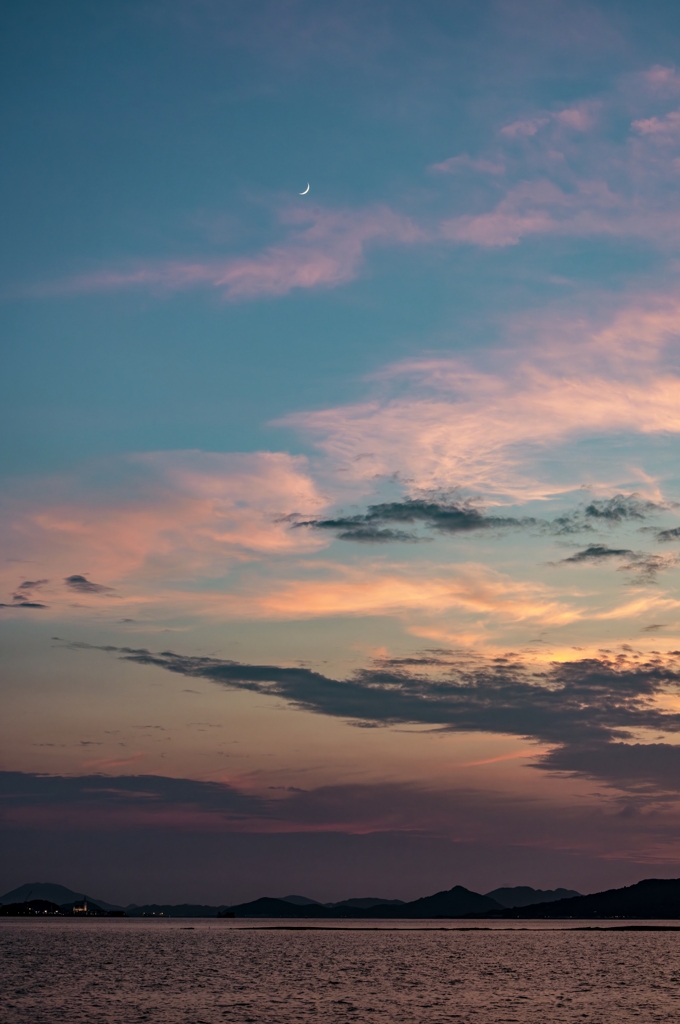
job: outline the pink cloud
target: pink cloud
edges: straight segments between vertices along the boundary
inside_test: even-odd
[[[143,759],[146,755],[141,752],[125,758],[104,758],[82,762],[81,767],[86,768],[104,769],[105,768],[118,767],[129,764],[135,763]]]
[[[406,494],[457,489],[499,503],[549,499],[587,484],[610,494],[634,479],[647,496],[659,499],[662,483],[646,460],[645,438],[680,434],[680,378],[671,360],[680,335],[680,299],[664,295],[644,297],[595,324],[552,317],[519,320],[511,325],[520,343],[469,360],[435,357],[397,362],[378,375],[376,394],[365,402],[296,414],[283,420],[316,441],[320,455],[313,460],[280,452],[238,453],[165,452],[135,455],[115,464],[115,491],[101,490],[101,466],[93,485],[86,478],[44,481],[9,503],[2,521],[3,550],[31,567],[30,578],[40,581],[41,616],[175,616],[202,616],[206,621],[311,619],[334,616],[394,617],[417,635],[482,636],[487,624],[538,623],[561,627],[584,620],[587,596],[554,591],[547,584],[519,580],[480,564],[413,561],[356,560],[348,547],[349,564],[320,560],[319,554],[333,540],[329,532],[292,528],[291,514],[316,519],[348,494],[351,502],[375,493],[384,478],[400,481]],[[675,609],[677,601],[660,591],[624,602],[593,605],[589,618],[626,621]],[[616,435],[626,443],[609,447],[604,477],[594,466],[592,445],[584,456],[578,444]],[[74,592],[63,581],[76,572],[113,592]],[[16,561],[0,565],[0,582],[10,596],[21,580]]]
[[[660,300],[623,310],[603,330],[576,323],[566,335],[561,325],[542,324],[534,346],[497,356],[494,370],[485,370],[456,359],[409,360],[392,367],[381,376],[388,390],[381,398],[358,404],[290,416],[285,421],[315,438],[321,450],[349,477],[367,481],[398,472],[414,489],[463,487],[474,493],[509,496],[521,500],[544,497],[588,482],[588,467],[567,462],[559,483],[536,471],[544,451],[587,437],[680,433],[680,376],[665,367],[661,355],[662,346],[680,335],[680,304],[674,300]],[[630,479],[630,467],[617,466],[618,479]],[[396,386],[393,395],[388,388],[392,379]]]
[[[515,121],[501,128],[500,134],[508,138],[528,138],[534,136],[543,127],[549,123],[549,117],[540,117],[538,118]]]
[[[587,131],[593,126],[595,117],[595,104],[590,103],[571,108],[566,108],[554,115],[555,120],[559,123],[578,131]]]
[[[635,121],[632,124],[633,129],[643,136],[651,136],[662,141],[673,141],[680,133],[680,111],[673,111],[665,116],[660,118],[656,116]]]
[[[659,65],[655,65],[651,68],[642,74],[642,78],[646,85],[653,91],[660,95],[671,95],[680,91],[680,76],[674,67]]]
[[[323,563],[321,578],[291,580],[258,587],[257,592],[220,595],[214,602],[231,617],[275,619],[303,619],[343,616],[424,615],[430,620],[454,609],[477,616],[493,615],[496,619],[508,622],[531,621],[535,623],[566,624],[580,617],[579,610],[558,599],[544,584],[515,581],[480,564],[463,564],[437,570],[429,563],[385,563],[378,561],[358,566],[346,566],[336,563]]]
[[[547,179],[531,182],[523,182],[511,189],[492,211],[477,215],[466,215],[441,222],[440,231],[443,238],[458,242],[466,242],[485,247],[500,247],[517,244],[527,235],[559,232],[565,219],[569,223],[569,214],[578,202],[583,203],[583,197],[569,196]]]
[[[251,299],[263,296],[282,296],[294,290],[339,286],[356,277],[369,244],[410,244],[423,239],[424,233],[409,218],[395,213],[384,205],[359,211],[330,211],[319,207],[287,211],[281,218],[290,229],[289,237],[281,244],[269,247],[256,256],[204,262],[169,261],[144,264],[129,271],[108,270],[78,277],[36,290],[41,294],[62,294],[118,290],[139,287],[155,288],[165,291],[179,291],[201,286],[218,290],[228,300]]]
[[[556,223],[545,210],[523,215],[504,211],[501,204],[494,212],[475,216],[465,216],[446,221],[441,226],[441,234],[443,238],[456,242],[469,243],[484,247],[503,247],[517,244],[528,235],[549,233],[555,229]]]
[[[41,496],[16,497],[3,518],[3,544],[16,556],[43,565],[50,583],[41,588],[41,597],[52,612],[67,609],[74,604],[100,614],[112,614],[98,593],[73,593],[62,581],[85,564],[92,579],[113,589],[117,614],[130,614],[130,606],[152,604],[167,587],[167,580],[208,579],[223,576],[233,565],[313,551],[325,543],[302,530],[292,531],[283,516],[289,513],[316,514],[327,504],[315,485],[304,457],[272,452],[223,454],[189,452],[132,455],[126,462],[135,470],[129,476],[129,489],[119,486],[115,495],[90,490],[81,482],[76,489],[86,492],[79,500],[64,494],[75,488],[74,480],[52,481]],[[0,571],[0,579],[5,589],[15,587],[16,566],[6,562]],[[115,466],[119,479],[127,464]]]
[[[500,134],[508,139],[531,138],[538,134],[540,130],[552,123],[556,128],[565,127],[578,131],[587,131],[594,125],[596,113],[600,106],[599,101],[584,101],[576,106],[544,114],[534,118],[515,121],[501,128]]]
[[[492,210],[477,214],[468,214],[444,220],[440,223],[439,232],[441,238],[458,243],[466,243],[484,247],[502,247],[517,244],[531,235],[557,235],[583,237],[599,235],[638,237],[663,244],[674,244],[680,224],[680,211],[664,208],[663,202],[656,203],[652,195],[646,199],[630,198],[611,190],[605,181],[596,179],[573,181],[573,188],[567,190],[544,178],[523,181],[511,188]],[[678,169],[671,167],[674,178]]]
[[[503,162],[471,157],[466,154],[451,157],[442,162],[433,164],[428,168],[431,172],[440,173],[454,173],[461,169],[469,169],[493,175],[499,175],[504,173],[506,168]]]

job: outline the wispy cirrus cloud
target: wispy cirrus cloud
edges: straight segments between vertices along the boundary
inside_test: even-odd
[[[673,68],[655,66],[645,73],[620,80],[604,98],[587,98],[564,109],[535,111],[501,126],[487,147],[474,154],[457,154],[431,168],[444,173],[475,165],[480,172],[495,167],[497,181],[490,181],[484,193],[477,187],[469,202],[456,215],[440,219],[439,237],[458,244],[500,248],[536,238],[550,236],[631,238],[674,250],[680,217],[676,186],[680,139],[680,114],[677,109],[668,110],[668,99],[677,99],[677,74]],[[617,139],[610,129],[628,119],[628,135]]]
[[[680,303],[674,298],[655,296],[643,298],[596,324],[548,317],[514,326],[524,341],[471,359],[427,358],[393,364],[370,380],[373,397],[355,405],[294,414],[284,420],[316,441],[320,455],[310,458],[272,451],[246,454],[179,452],[137,454],[115,462],[116,491],[101,485],[112,473],[48,481],[9,502],[3,521],[4,545],[52,583],[18,591],[15,562],[3,564],[0,576],[14,607],[50,605],[50,615],[78,607],[103,615],[115,591],[116,614],[133,619],[144,606],[150,613],[277,621],[335,616],[393,616],[412,630],[443,629],[442,616],[497,625],[522,622],[560,626],[608,615],[623,622],[635,614],[666,614],[675,606],[671,596],[658,594],[634,605],[611,595],[559,593],[552,579],[542,580],[540,566],[555,561],[554,540],[583,534],[589,550],[623,551],[619,566],[643,586],[675,565],[675,555],[642,552],[630,533],[653,521],[658,540],[673,540],[675,511],[647,463],[650,441],[680,432],[680,380],[672,363],[673,341],[680,333]],[[336,538],[370,544],[458,538],[449,555],[423,558],[424,547],[359,564],[351,549],[324,559],[320,553]],[[533,537],[522,556],[497,568],[495,562],[509,533]],[[593,468],[593,443],[607,440],[606,477]],[[535,500],[542,501],[545,514],[516,507],[506,512],[500,506]],[[576,504],[573,491],[592,485],[592,496]],[[631,464],[642,491],[630,488]],[[348,513],[341,508],[345,500],[361,503]],[[614,528],[627,536],[610,541]]]
[[[163,591],[168,578],[191,580],[214,578],[224,574],[231,566],[264,556],[277,557],[312,551],[323,545],[322,539],[300,531],[292,532],[283,517],[294,509],[303,514],[322,510],[327,503],[310,474],[307,458],[274,452],[236,453],[171,452],[138,454],[114,462],[118,486],[113,494],[99,482],[89,488],[86,480],[63,479],[44,482],[39,500],[32,494],[16,495],[3,516],[3,541],[16,556],[42,565],[51,578],[16,591],[24,602],[34,591],[49,597],[52,609],[65,606],[76,594],[81,605],[96,607],[115,590],[118,603],[134,598],[144,602]],[[0,578],[8,589],[16,587],[14,563],[5,563],[0,570]],[[74,565],[87,566],[87,575],[73,572]]]
[[[40,294],[69,294],[119,290],[142,287],[171,292],[200,287],[216,290],[227,300],[243,300],[284,295],[294,290],[333,287],[346,283],[357,276],[368,246],[384,244],[411,244],[423,240],[425,233],[411,219],[382,206],[359,210],[330,210],[317,206],[304,209],[289,209],[281,212],[281,220],[288,233],[286,238],[253,256],[238,256],[215,260],[167,261],[145,262],[126,270],[109,269],[34,288],[34,292]]]
[[[428,166],[438,176],[471,170],[469,195],[461,179],[454,198],[442,194],[414,212],[413,196],[405,193],[402,204],[407,213],[380,203],[362,208],[331,209],[309,204],[281,209],[273,240],[256,253],[164,260],[142,259],[28,289],[30,295],[71,294],[144,288],[167,294],[201,287],[233,301],[282,296],[294,291],[337,287],[357,278],[371,247],[425,244],[437,246],[472,245],[482,248],[502,248],[549,236],[631,238],[672,250],[676,245],[680,216],[675,187],[680,150],[680,112],[667,109],[669,96],[675,96],[675,69],[656,66],[644,74],[616,85],[607,97],[585,97],[565,108],[534,111],[511,121],[490,133],[488,146],[477,153],[457,153]],[[628,117],[629,135],[616,141],[609,127]],[[486,188],[479,189],[479,175],[486,178]]]
[[[465,153],[447,159],[441,162],[430,165],[428,169],[432,172],[440,174],[451,174],[463,170],[469,170],[494,175],[503,174],[506,169],[505,163],[484,158],[474,158]]]
[[[454,610],[481,617],[492,617],[497,623],[528,622],[558,625],[575,621],[582,615],[579,609],[545,584],[514,579],[479,563],[464,563],[440,568],[429,562],[391,562],[373,561],[355,565],[327,563],[301,578],[272,582],[258,582],[235,593],[222,595],[212,599],[215,607],[230,615],[266,619],[310,619],[332,616],[402,616],[413,622],[418,616],[430,619]]]
[[[279,422],[295,427],[313,439],[330,462],[356,481],[397,474],[407,483],[414,498],[419,491],[460,489],[522,501],[556,494],[589,482],[587,465],[565,460],[560,482],[549,481],[541,464],[543,453],[557,448],[587,438],[639,438],[680,433],[680,378],[663,351],[680,333],[680,303],[674,298],[650,298],[617,313],[605,327],[555,320],[522,325],[523,332],[533,331],[536,340],[495,354],[496,369],[451,357],[404,360],[385,369],[380,376],[378,397],[353,405],[291,415]],[[641,456],[623,456],[610,481],[611,490],[630,477],[630,461]]]

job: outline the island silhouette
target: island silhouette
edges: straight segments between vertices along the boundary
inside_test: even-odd
[[[327,919],[427,919],[450,918],[529,919],[628,919],[667,920],[680,919],[680,879],[645,879],[633,885],[586,895],[568,889],[540,890],[525,886],[499,888],[483,895],[459,886],[408,902],[377,897],[352,898],[335,903],[324,904],[304,896],[266,897],[235,905],[153,904],[117,906],[53,883],[29,883],[0,896],[0,916],[52,916],[203,917]]]

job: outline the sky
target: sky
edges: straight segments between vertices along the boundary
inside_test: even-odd
[[[459,884],[483,893],[503,884],[591,891],[680,873],[680,43],[680,9],[665,2],[526,0],[328,0],[114,0],[104,5],[28,0],[1,13],[2,130],[0,264],[1,402],[0,636],[2,660],[0,888],[50,880],[113,902],[229,902],[294,893],[325,901],[361,896],[411,899]]]

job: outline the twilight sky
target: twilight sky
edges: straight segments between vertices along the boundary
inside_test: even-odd
[[[409,899],[460,883],[481,892],[507,883],[592,890],[680,872],[680,9],[668,2],[524,0],[328,0],[115,0],[103,5],[27,1],[4,9],[1,48],[3,157],[0,304],[2,367],[0,630],[4,662],[0,817],[9,838],[0,855],[1,891],[40,877],[115,901],[223,902],[297,892],[322,900],[368,895]]]

